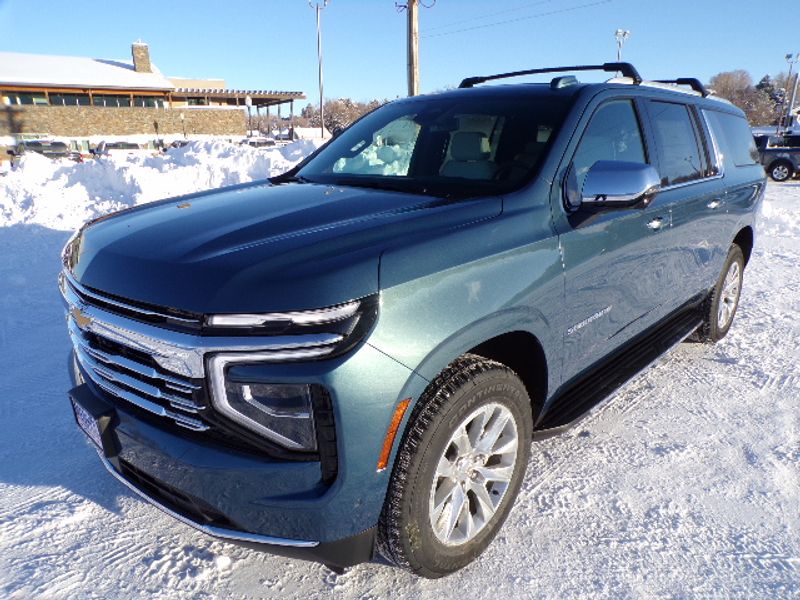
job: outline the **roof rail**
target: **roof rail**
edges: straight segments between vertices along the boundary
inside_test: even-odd
[[[593,71],[620,72],[623,76],[631,78],[637,85],[641,83],[642,79],[635,67],[631,63],[623,62],[613,62],[600,65],[582,65],[544,68],[518,71],[486,76],[475,76],[466,78],[461,81],[459,88],[470,88],[477,84],[493,80],[536,74],[577,71]]]
[[[699,93],[704,97],[708,97],[711,93],[697,78],[678,78],[673,80],[653,80],[657,83],[684,85],[688,86],[695,91]]]

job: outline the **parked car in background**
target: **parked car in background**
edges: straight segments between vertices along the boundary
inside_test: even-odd
[[[18,143],[12,150],[8,150],[8,154],[14,158],[18,158],[29,152],[36,153],[52,159],[67,159],[79,162],[83,160],[79,152],[73,151],[65,142],[45,140],[26,140]]]
[[[250,138],[246,138],[240,143],[243,145],[247,145],[255,148],[272,147],[276,146],[276,142],[274,139],[263,137],[252,137]]]
[[[759,153],[761,162],[770,178],[778,182],[785,181],[800,174],[800,134],[789,134],[780,136],[758,135],[754,136]]]
[[[90,150],[91,154],[97,158],[101,157],[116,156],[152,156],[158,152],[151,149],[146,146],[131,142],[104,142],[99,143],[95,149]]]

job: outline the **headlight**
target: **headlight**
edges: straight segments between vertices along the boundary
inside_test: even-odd
[[[304,451],[315,451],[317,447],[313,407],[313,387],[307,384],[293,384],[250,382],[228,378],[227,371],[230,366],[264,361],[261,355],[219,354],[209,360],[213,405],[219,412],[243,426],[289,449]]]

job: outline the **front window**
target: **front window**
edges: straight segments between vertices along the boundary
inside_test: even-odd
[[[318,183],[367,187],[443,196],[468,196],[504,193],[518,188],[534,176],[571,104],[571,100],[560,97],[525,96],[516,98],[454,97],[430,98],[397,102],[380,108],[343,132],[297,173],[298,179]]]

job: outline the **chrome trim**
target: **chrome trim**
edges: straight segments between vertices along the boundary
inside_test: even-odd
[[[61,271],[67,283],[76,291],[78,295],[83,295],[102,303],[109,304],[118,308],[137,314],[162,318],[190,324],[201,325],[200,319],[193,319],[174,316],[168,313],[154,311],[116,300],[89,290],[77,282],[74,278],[67,270]]]
[[[117,385],[119,383],[127,386],[127,382],[120,381],[116,373],[111,373],[106,370],[100,370],[90,362],[86,363],[87,357],[76,347],[75,358],[90,376],[92,381],[103,390],[155,415],[171,419],[179,426],[196,431],[205,431],[210,428],[199,420],[191,417],[168,409],[156,403],[152,402]],[[191,410],[184,407],[170,402],[172,407],[181,410]],[[92,372],[96,377],[91,377]]]
[[[190,394],[194,391],[201,389],[201,385],[194,384],[188,381],[179,379],[163,373],[120,355],[111,355],[96,348],[92,348],[79,339],[75,334],[70,326],[70,334],[73,335],[74,343],[80,345],[83,350],[93,358],[103,363],[110,364],[151,379],[155,379],[163,381],[166,386],[184,393]]]
[[[309,449],[261,424],[234,409],[229,403],[225,389],[225,368],[230,364],[242,364],[264,362],[270,359],[263,353],[253,353],[251,354],[216,354],[209,359],[209,376],[211,392],[211,400],[214,406],[223,414],[246,427],[289,449],[302,450],[308,451]],[[316,358],[315,354],[310,354],[306,358]]]
[[[263,360],[271,362],[282,362],[301,359],[322,357],[333,352],[336,346],[345,336],[325,333],[289,336],[226,336],[202,337],[194,334],[175,331],[126,317],[83,302],[68,286],[63,286],[62,295],[72,315],[69,320],[75,321],[76,314],[80,317],[82,327],[75,323],[78,329],[90,332],[151,356],[162,369],[190,379],[201,379],[205,377],[204,359],[207,352],[260,352],[264,354]]]
[[[201,532],[211,536],[223,539],[280,546],[303,548],[311,548],[319,545],[319,541],[308,541],[288,539],[232,530],[199,523],[174,511],[140,489],[118,472],[106,457],[98,452],[101,461],[110,474],[141,498],[171,517]]]

